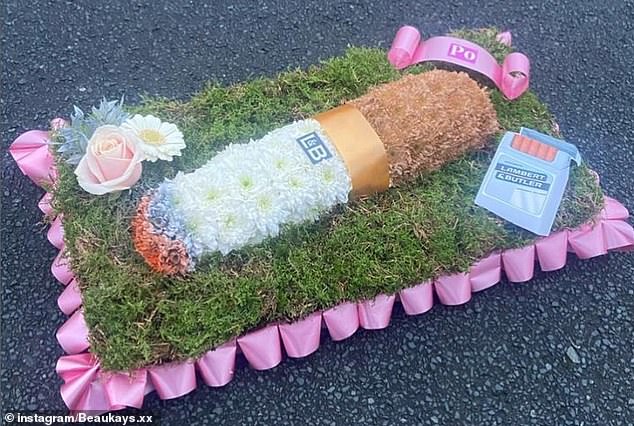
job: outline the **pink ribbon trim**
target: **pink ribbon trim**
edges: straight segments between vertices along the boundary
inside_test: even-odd
[[[56,368],[57,374],[65,381],[60,390],[62,398],[71,411],[89,411],[94,414],[121,409],[124,406],[114,406],[108,401],[105,390],[99,378],[99,365],[96,359],[89,353],[84,353],[75,355],[63,356],[58,360]]]
[[[231,341],[219,347],[204,354],[200,359],[196,361],[196,365],[203,380],[208,386],[217,387],[224,386],[232,380],[234,374],[237,346],[235,341]]]
[[[81,308],[81,295],[67,261],[60,250],[52,265],[52,273],[62,284],[68,284],[58,299],[60,310],[71,317],[58,329],[56,336],[61,346],[67,354],[59,358],[56,370],[64,382],[60,390],[62,398],[71,411],[89,411],[93,414],[130,407],[141,408],[145,394],[155,390],[161,399],[177,398],[196,389],[196,369],[208,386],[223,386],[233,379],[238,345],[253,368],[263,370],[277,366],[282,360],[281,341],[290,357],[305,357],[318,349],[322,320],[333,340],[343,340],[353,335],[360,325],[368,330],[388,327],[396,295],[379,295],[373,301],[347,302],[294,323],[268,326],[248,334],[208,352],[196,361],[176,363],[121,373],[101,372],[98,360],[85,350],[89,349],[88,331]],[[416,315],[429,311],[433,306],[434,292],[442,304],[457,305],[469,300],[472,292],[480,291],[499,283],[503,269],[510,282],[528,281],[534,275],[535,255],[543,271],[559,269],[565,265],[568,247],[582,259],[605,254],[609,250],[634,250],[634,229],[625,221],[629,216],[627,209],[615,199],[606,196],[605,205],[594,224],[586,224],[577,229],[560,231],[527,247],[493,254],[474,264],[467,273],[454,274],[401,290],[398,296],[407,314]],[[53,159],[48,150],[47,132],[31,131],[19,136],[9,149],[22,172],[38,184],[53,184],[56,176]],[[402,67],[414,60],[425,60],[424,50],[418,45],[421,37],[408,30],[392,45],[390,60]],[[62,250],[64,244],[62,218],[57,217],[47,235],[53,245]],[[526,67],[525,85],[528,86],[528,60],[524,63],[521,54],[511,54],[505,60],[509,69]],[[44,214],[50,214],[51,195],[46,193],[38,205]],[[412,45],[419,50],[411,54],[405,47]],[[525,89],[514,85],[518,97]],[[467,48],[474,47],[459,40]]]
[[[102,382],[108,402],[110,406],[131,407],[142,408],[146,388],[148,383],[147,376],[147,370],[142,369],[130,372],[120,373],[108,373],[102,374]]]
[[[44,131],[32,130],[20,135],[9,147],[9,151],[23,174],[30,178],[36,185],[41,186],[53,183],[57,176],[54,163],[54,159],[48,148],[49,140],[48,133]]]
[[[44,195],[40,200],[38,204],[38,207],[46,217],[47,216],[53,211],[51,204],[52,198],[52,194],[48,192],[44,194]]]
[[[501,281],[502,266],[501,263],[501,253],[494,253],[479,261],[472,266],[469,272],[469,279],[471,286],[471,292],[477,292],[482,291],[495,285]]]
[[[359,323],[365,330],[376,330],[386,328],[389,324],[395,299],[395,295],[377,295],[373,300],[358,302]]]
[[[62,217],[58,215],[52,223],[47,234],[47,238],[52,245],[58,249],[62,249],[64,245],[64,234],[62,222]]]
[[[582,259],[587,259],[606,254],[607,250],[606,244],[600,223],[595,224],[587,224],[583,225],[577,229],[570,231],[568,241],[570,246],[577,256]]]
[[[621,220],[605,220],[601,222],[601,229],[604,239],[604,247],[608,250],[619,250],[630,251],[634,249],[634,229],[628,223]]]
[[[399,292],[400,301],[407,315],[418,315],[428,311],[434,306],[434,290],[432,280],[409,288],[404,289]]]
[[[534,276],[535,256],[535,246],[532,244],[523,248],[507,250],[502,253],[503,268],[509,281],[515,283],[520,283],[529,281]]]
[[[388,53],[388,59],[393,66],[400,69],[419,63],[427,61],[439,61],[448,62],[480,73],[488,77],[508,99],[512,100],[518,97],[526,91],[529,85],[530,73],[530,61],[525,55],[515,52],[508,54],[501,66],[488,51],[474,43],[454,37],[434,37],[425,41],[421,40],[420,32],[412,26],[403,26],[398,30]]]
[[[81,294],[76,281],[73,279],[65,288],[61,295],[58,298],[58,305],[60,309],[64,314],[69,315],[76,311],[82,304]]]
[[[359,318],[357,304],[355,303],[348,302],[339,305],[323,312],[323,318],[329,333],[332,340],[339,341],[346,339],[353,335],[359,329]]]
[[[544,271],[554,271],[562,268],[565,266],[567,259],[568,233],[567,229],[544,238],[537,240],[535,244],[536,251],[541,270]]]
[[[608,196],[605,196],[605,203],[604,207],[600,213],[600,218],[606,220],[621,220],[623,221],[629,219],[629,213],[626,207],[618,201]]]
[[[160,399],[173,399],[189,393],[196,388],[196,380],[194,363],[189,362],[183,362],[179,363],[174,363],[153,367],[149,369],[148,373],[154,387]]]
[[[84,319],[82,310],[78,310],[57,330],[56,337],[58,342],[67,354],[77,354],[89,349],[88,333],[88,329]]]
[[[264,370],[272,368],[276,366],[281,362],[282,358],[280,339],[279,333],[277,325],[271,325],[245,335],[238,339],[238,343],[244,355],[251,367],[257,370]]]
[[[452,306],[464,304],[471,299],[471,286],[467,272],[439,277],[434,283],[434,287],[439,300],[442,304]]]
[[[63,255],[63,250],[60,250],[58,253],[51,266],[51,272],[54,277],[62,284],[67,285],[74,277],[74,275],[70,268],[70,263],[68,259]]]
[[[294,358],[299,358],[307,356],[317,350],[319,346],[321,334],[321,312],[317,312],[304,319],[292,323],[280,324],[279,329],[280,335],[288,356]]]
[[[71,317],[58,329],[56,337],[67,355],[61,356],[55,369],[64,382],[60,390],[62,398],[71,411],[87,411],[98,413],[130,407],[141,408],[145,395],[155,389],[160,399],[171,399],[187,394],[196,388],[196,369],[207,386],[223,386],[233,379],[238,346],[252,367],[259,370],[273,368],[282,361],[282,342],[289,357],[304,357],[316,351],[319,347],[322,320],[333,340],[343,340],[353,335],[360,325],[366,329],[379,329],[388,327],[394,303],[399,298],[407,314],[415,315],[430,311],[434,304],[434,292],[443,305],[459,305],[469,300],[473,292],[481,291],[500,282],[502,270],[510,282],[523,282],[532,278],[534,273],[535,255],[542,270],[547,271],[564,267],[569,246],[581,259],[604,254],[609,250],[634,250],[634,228],[625,221],[629,216],[627,209],[616,200],[606,197],[605,207],[598,216],[595,224],[586,224],[575,230],[564,230],[542,239],[527,247],[492,254],[474,264],[468,272],[439,277],[435,280],[401,290],[397,295],[379,295],[372,301],[348,302],[290,324],[271,325],[245,335],[209,351],[193,362],[182,362],[121,373],[101,372],[99,362],[85,350],[89,349],[88,331],[81,308],[81,295],[67,261],[60,250],[51,268],[53,274],[61,283],[68,284],[58,299],[60,310]],[[63,231],[61,218],[56,218],[48,237],[54,245],[63,248]]]

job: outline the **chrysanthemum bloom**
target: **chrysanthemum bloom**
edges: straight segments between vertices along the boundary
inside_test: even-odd
[[[158,231],[148,219],[148,206],[151,198],[145,195],[142,199],[137,209],[137,213],[132,222],[132,235],[134,245],[139,252],[144,254],[145,261],[156,271],[168,275],[185,274],[189,269],[190,263],[186,249],[181,241],[172,239]]]

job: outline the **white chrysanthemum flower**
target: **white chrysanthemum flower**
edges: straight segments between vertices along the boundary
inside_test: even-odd
[[[346,202],[351,188],[351,181],[345,165],[316,120],[308,119],[274,130],[260,139],[244,144],[231,144],[221,151],[206,164],[194,172],[187,174],[179,173],[172,182],[175,214],[183,218],[189,237],[197,246],[204,247],[206,252],[219,251],[224,254],[247,245],[256,244],[267,238],[278,235],[282,225],[313,220],[339,203]],[[298,139],[315,132],[333,156],[315,164],[298,143]]]
[[[145,154],[146,159],[153,162],[159,159],[169,161],[175,156],[181,156],[181,151],[186,145],[182,134],[175,124],[161,121],[160,119],[152,115],[142,116],[138,114],[124,122],[121,127],[131,131],[136,134],[141,141],[140,147]]]

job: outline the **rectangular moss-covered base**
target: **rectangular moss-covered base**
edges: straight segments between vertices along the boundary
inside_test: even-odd
[[[129,223],[141,194],[178,170],[189,172],[201,166],[224,145],[258,137],[297,118],[303,118],[359,96],[374,85],[397,79],[401,75],[388,64],[383,50],[352,48],[344,55],[303,71],[293,71],[228,87],[211,84],[187,102],[152,98],[131,109],[135,112],[150,113],[177,124],[184,134],[188,144],[183,156],[171,163],[161,162],[145,165],[142,180],[133,190],[117,196],[92,197],[79,189],[71,168],[59,161],[60,180],[53,203],[57,212],[63,213],[66,246],[82,290],[85,318],[90,330],[91,348],[106,369],[125,370],[167,361],[194,357],[231,338],[272,321],[297,319],[348,300],[370,299],[379,294],[391,294],[416,283],[453,272],[465,271],[474,261],[495,250],[519,247],[534,241],[535,236],[508,224],[474,205],[473,201],[498,140],[485,150],[472,153],[407,185],[339,208],[316,223],[287,227],[279,238],[224,256],[207,257],[196,272],[184,278],[168,278],[152,273],[131,245]],[[572,228],[592,219],[602,207],[603,195],[587,166],[574,167],[554,229]],[[510,103],[495,89],[490,90],[502,130],[515,130],[524,125],[552,135],[554,122],[545,107],[531,91]],[[495,42],[493,30],[458,33],[488,48],[498,59],[509,52],[507,47]],[[414,67],[406,72],[425,72],[430,66]]]

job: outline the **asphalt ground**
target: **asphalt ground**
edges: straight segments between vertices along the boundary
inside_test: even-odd
[[[50,118],[68,114],[73,103],[89,107],[102,97],[117,98],[124,94],[131,103],[144,94],[183,98],[197,91],[208,78],[230,83],[310,64],[343,52],[347,45],[388,46],[397,28],[406,22],[418,26],[429,37],[453,28],[495,25],[513,30],[515,44],[532,59],[532,87],[551,108],[567,138],[578,145],[585,159],[601,176],[604,189],[634,211],[632,92],[634,85],[634,3],[630,1],[512,1],[482,2],[357,1],[273,2],[240,0],[233,2],[132,1],[112,0],[103,2],[10,0],[3,2],[1,122],[2,144],[2,367],[0,391],[4,410],[64,410],[54,366],[62,352],[53,335],[64,319],[55,302],[62,289],[48,271],[56,251],[47,243],[37,203],[43,192],[27,181],[5,151],[15,136],[28,129],[44,127]],[[539,275],[528,284],[503,283],[477,296],[463,307],[435,307],[429,314],[408,318],[399,310],[384,331],[360,332],[341,344],[324,339],[318,352],[302,360],[285,360],[279,367],[263,373],[248,369],[242,359],[233,382],[221,389],[201,387],[183,398],[161,402],[154,393],[146,398],[145,408],[163,420],[161,424],[320,424],[617,425],[634,424],[634,255],[617,253],[584,262],[572,257],[564,271]],[[573,345],[580,361],[574,364],[565,352]]]

